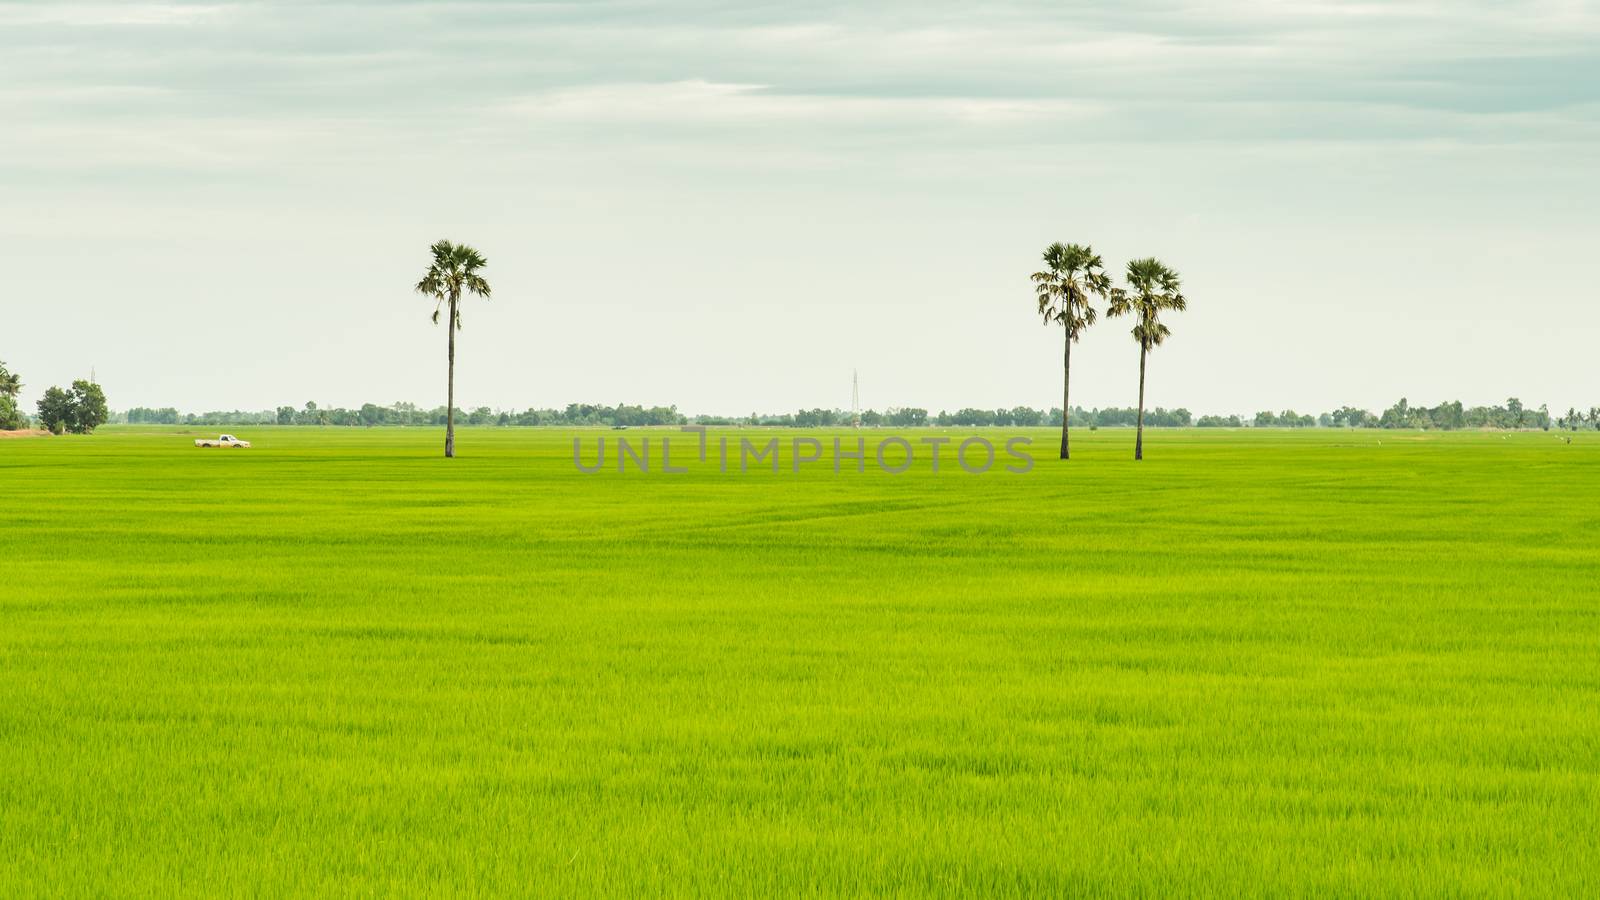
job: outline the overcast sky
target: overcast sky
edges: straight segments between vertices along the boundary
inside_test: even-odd
[[[412,288],[436,238],[471,242],[487,256],[495,300],[467,302],[458,363],[458,403],[502,408],[625,401],[723,413],[850,405],[850,370],[859,368],[864,406],[1059,405],[1060,330],[1039,325],[1027,277],[1049,241],[1090,242],[1117,272],[1133,256],[1156,255],[1181,272],[1190,304],[1150,363],[1150,404],[1209,412],[1465,401],[1600,405],[1600,303],[1592,269],[1600,244],[1600,4],[1580,0],[1425,2],[830,3],[414,2],[80,3],[5,0],[0,22],[0,357],[23,375],[27,410],[45,387],[96,371],[114,407],[173,405],[186,409],[444,401],[445,334]],[[1137,350],[1123,321],[1094,327],[1074,357],[1074,403],[1129,406],[1136,400]]]

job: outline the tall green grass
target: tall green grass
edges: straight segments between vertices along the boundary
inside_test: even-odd
[[[693,460],[691,436],[673,435],[676,476],[576,472],[569,432],[464,429],[452,462],[434,431],[252,428],[250,450],[194,450],[191,436],[146,429],[0,443],[0,894],[22,896],[534,893],[547,896],[692,895],[1600,895],[1600,440],[1595,435],[1332,432],[1153,432],[1137,465],[1127,431],[1075,432],[1072,462],[1051,461],[1052,432],[1036,431],[1032,473],[834,472],[830,464],[726,475]]]

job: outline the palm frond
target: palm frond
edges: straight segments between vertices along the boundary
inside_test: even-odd
[[[438,271],[430,269],[423,279],[418,282],[415,287],[415,292],[428,296],[442,296],[444,291],[443,282]]]
[[[1127,292],[1121,288],[1113,288],[1109,291],[1107,313],[1110,317],[1119,317],[1132,311],[1132,302]]]

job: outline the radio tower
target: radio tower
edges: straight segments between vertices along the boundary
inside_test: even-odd
[[[859,429],[861,426],[861,421],[859,397],[859,380],[857,371],[852,369],[852,423],[853,427]]]

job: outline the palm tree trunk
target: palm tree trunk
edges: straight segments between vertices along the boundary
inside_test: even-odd
[[[445,458],[454,458],[454,435],[453,422],[454,406],[453,397],[457,298],[451,297],[449,304],[447,327],[448,335],[448,376],[447,399],[447,430],[444,454]]]
[[[1142,443],[1143,415],[1145,396],[1145,381],[1147,348],[1141,343],[1139,390],[1135,459],[1142,460]]]
[[[1060,459],[1069,459],[1069,439],[1068,435],[1070,418],[1070,350],[1072,342],[1070,333],[1064,329],[1067,335],[1065,339],[1063,391],[1063,422],[1060,452]]]

